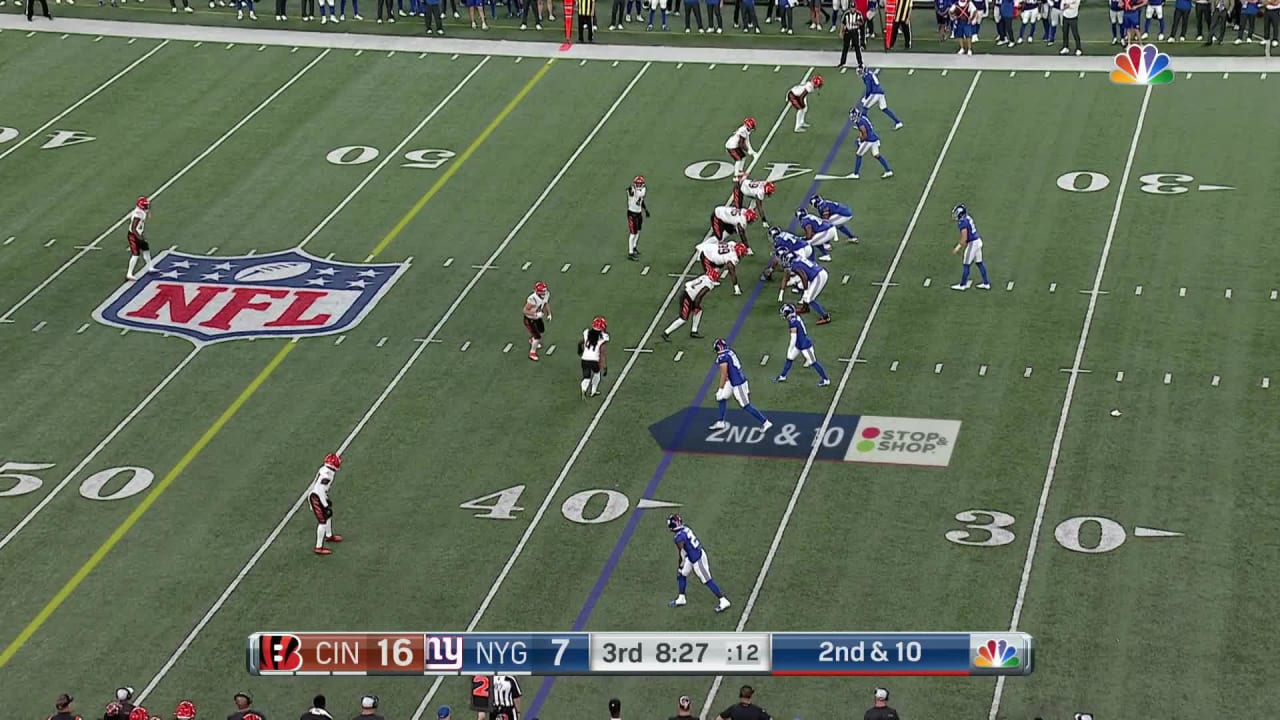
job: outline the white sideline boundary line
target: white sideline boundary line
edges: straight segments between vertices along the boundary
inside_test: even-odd
[[[891,286],[891,281],[903,256],[959,128],[982,74],[980,70],[975,74],[967,91],[895,254],[886,273],[849,357],[854,358],[860,357],[872,325]],[[781,543],[782,539],[822,445],[818,443],[810,451],[787,505],[750,594],[743,608],[736,630],[741,633],[747,623]],[[849,362],[846,366],[816,436],[824,437],[857,363]],[[718,674],[713,681],[699,716],[708,718],[724,677]]]
[[[543,517],[554,501],[557,494],[621,386],[623,380],[637,361],[644,353],[632,352],[619,377],[612,385],[604,400],[537,510],[534,516],[468,625],[465,631],[470,632],[475,630]],[[684,279],[679,277],[675,282],[636,347],[645,345],[662,320],[667,308],[682,288]],[[758,149],[758,153],[745,169],[749,174],[782,125],[790,109],[786,104]],[[445,678],[438,675],[413,714],[410,720],[421,720]],[[683,273],[688,273],[701,255],[696,250],[691,256]],[[814,71],[814,67],[808,67],[802,79],[810,76]]]
[[[1039,537],[1056,473],[1056,468],[1078,378],[1099,295],[1097,291],[1101,286],[1115,234],[1146,117],[1153,87],[1147,86],[1126,160],[1116,199],[1095,277],[1072,366],[1057,427],[1051,448],[1048,464],[1033,524],[1010,623],[1010,632],[1017,632],[1028,589]],[[1004,686],[1004,675],[996,680],[988,720],[995,720],[999,712]]]
[[[60,18],[56,28],[36,30],[46,32],[228,43],[254,43],[277,46],[429,53],[433,55],[488,55],[510,57],[647,62],[719,63],[726,68],[745,64],[758,66],[823,67],[831,65],[831,51],[768,50],[745,48],[687,47],[600,44],[576,45],[562,52],[559,43],[416,37],[350,33],[335,34],[301,31],[194,26],[178,24]],[[1108,72],[1114,67],[1111,53],[1103,51],[1096,55],[1081,56],[977,55],[963,58],[947,53],[896,53],[877,56],[876,67],[953,71],[1003,71]],[[1280,59],[1256,56],[1248,57],[1177,57],[1178,72],[1264,72],[1280,70]],[[16,15],[0,14],[0,29],[28,30],[26,20]]]
[[[147,196],[153,198],[160,195],[218,148],[308,72],[332,51],[327,49],[320,53],[282,85],[162,185]],[[14,313],[27,304],[62,274],[90,252],[128,220],[129,216],[125,215],[116,222],[46,278],[0,317],[0,322],[10,321]],[[11,16],[0,15],[0,21]]]
[[[136,405],[132,411],[96,446],[11,530],[0,541],[0,551],[6,546],[82,471],[174,380],[183,369],[193,361],[203,346],[197,346]],[[401,142],[387,158],[397,158],[401,149],[405,146],[456,96],[487,62],[486,57],[463,78]],[[322,232],[326,227],[387,164],[383,162],[374,167],[338,205],[316,225],[296,247],[300,249]],[[164,257],[162,252],[155,260]]]
[[[361,418],[337,450],[339,454],[344,453],[356,439],[374,415],[433,341],[490,268],[531,218],[622,103],[652,65],[645,64],[558,172],[529,209],[462,290],[440,319],[425,337]],[[137,702],[141,704],[177,663],[274,543],[307,500],[309,485],[295,502],[212,605],[196,624],[143,690]]]
[[[166,39],[135,60],[104,82],[36,129],[27,134],[18,142],[0,154],[0,161],[5,158],[34,139],[41,136],[43,132],[75,110],[99,94],[169,44],[170,40]]]

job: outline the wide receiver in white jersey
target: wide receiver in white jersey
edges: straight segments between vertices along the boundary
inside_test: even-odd
[[[764,207],[765,198],[770,197],[776,192],[776,185],[770,181],[757,181],[749,179],[745,173],[734,177],[731,199],[731,205],[739,209],[755,209],[764,223],[768,222]]]
[[[529,295],[523,308],[523,319],[524,325],[530,336],[530,345],[529,358],[534,361],[539,361],[538,351],[542,346],[542,338],[545,332],[545,321],[550,320],[552,316],[548,286],[543,282],[536,282],[534,288],[534,292]]]
[[[584,330],[578,345],[578,350],[581,362],[582,376],[580,385],[582,398],[599,396],[599,386],[602,375],[607,375],[607,344],[610,338],[607,332],[607,321],[603,316],[596,316],[589,329]]]
[[[731,243],[726,240],[719,241],[711,240],[702,243],[697,246],[704,272],[716,269],[722,277],[726,272],[733,283],[735,297],[743,294],[739,285],[736,269],[740,258],[746,255],[748,251],[747,246],[740,242],[736,243]]]
[[[645,179],[642,175],[637,175],[627,190],[627,216],[629,233],[628,242],[628,259],[634,261],[639,260],[638,240],[642,227],[643,219],[650,214],[645,201],[647,190]]]
[[[670,334],[680,327],[687,321],[692,320],[690,337],[694,339],[703,338],[698,329],[702,315],[702,302],[706,295],[719,284],[720,275],[718,270],[712,268],[701,275],[685,283],[681,297],[679,316],[661,333],[664,341],[670,342]]]
[[[808,96],[823,86],[824,82],[820,75],[814,75],[811,79],[794,86],[788,91],[787,98],[788,102],[796,111],[794,132],[799,133],[804,131],[810,126],[804,121],[808,111],[807,100]]]
[[[755,157],[759,154],[751,145],[750,138],[751,132],[756,128],[756,120],[752,117],[747,117],[744,121],[725,142],[724,146],[734,163],[734,175],[743,173],[745,157],[749,155]]]
[[[329,555],[332,551],[324,545],[325,541],[336,543],[343,540],[342,536],[334,534],[332,528],[333,505],[329,494],[335,476],[341,465],[341,457],[336,453],[331,453],[325,457],[323,465],[317,472],[309,493],[309,504],[318,523],[314,553],[318,555]]]

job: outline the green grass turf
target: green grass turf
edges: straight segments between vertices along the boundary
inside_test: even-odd
[[[365,3],[363,21],[349,20],[338,25],[320,26],[316,21],[305,23],[296,17],[282,23],[273,20],[274,5],[258,2],[259,21],[236,21],[234,8],[208,8],[206,2],[192,2],[194,14],[172,14],[166,3],[154,2],[149,4],[129,3],[113,9],[83,2],[75,6],[55,6],[57,16],[149,22],[175,22],[200,25],[282,28],[320,32],[351,32],[408,35],[423,34],[421,18],[406,17],[393,24],[375,24],[376,3]],[[795,12],[796,34],[781,36],[776,23],[763,25],[761,34],[747,34],[731,27],[733,5],[725,5],[725,33],[718,35],[684,34],[683,16],[669,16],[669,32],[646,31],[647,22],[629,23],[624,30],[607,31],[609,3],[597,3],[598,18],[602,21],[596,42],[615,44],[660,44],[673,46],[740,47],[768,49],[839,50],[840,38],[824,29],[816,31],[807,29],[808,12],[801,8]],[[497,18],[489,17],[489,31],[471,29],[463,7],[461,19],[447,18],[449,37],[555,42],[564,37],[560,3],[555,4],[556,21],[543,24],[543,30],[519,30],[520,18],[508,18],[505,7],[499,7]],[[1114,52],[1106,7],[1083,7],[1080,19],[1081,37],[1089,54],[1110,54]],[[1267,51],[1261,44],[1205,47],[1195,40],[1193,19],[1187,43],[1170,42],[1165,50],[1177,55],[1232,57],[1254,57]],[[957,48],[955,40],[939,40],[932,10],[918,7],[913,14],[913,29],[917,32],[913,52],[954,52]],[[983,25],[983,35],[977,47],[980,52],[1044,55],[1058,53],[1061,39],[1050,47],[1041,42],[1026,43],[1014,49],[995,48],[995,20],[987,20]],[[885,51],[882,34],[868,41],[871,59]],[[1236,30],[1228,27],[1228,44],[1236,38]],[[296,1],[289,6],[291,17],[299,10]],[[1165,22],[1172,24],[1172,6]],[[1150,40],[1157,42],[1154,24]]]
[[[182,695],[215,713],[240,689],[273,715],[298,711],[319,690],[343,713],[363,691],[380,694],[387,717],[410,717],[428,684],[392,678],[246,678],[242,661],[245,635],[265,629],[437,629],[466,627],[599,408],[577,398],[572,341],[592,315],[610,317],[612,384],[667,295],[726,183],[687,180],[689,163],[721,159],[721,136],[747,113],[768,129],[802,70],[558,62],[400,231],[381,259],[414,259],[412,268],[365,322],[342,339],[304,339],[0,672],[18,714],[36,716],[58,692],[76,692],[88,717],[119,683],[141,687],[154,677],[305,489],[320,456],[340,444],[446,311],[451,317],[352,444],[336,492],[337,530],[351,538],[329,559],[312,558],[310,517],[296,516],[163,678],[149,702],[161,715]],[[1275,114],[1256,77],[1199,78],[1152,91],[1091,328],[1019,625],[1040,641],[1037,673],[1004,684],[1001,717],[1062,716],[1087,705],[1121,716],[1176,716],[1182,707],[1228,699],[1247,713],[1275,703],[1261,666],[1267,611],[1277,509],[1270,498],[1272,339],[1265,136],[1216,147],[1183,144],[1227,109],[1248,118]],[[817,464],[809,475],[746,628],[758,630],[982,630],[1008,627],[1078,339],[1137,121],[1143,90],[1111,86],[1103,75],[982,75],[904,251],[837,412],[962,419],[964,428],[948,469]],[[95,142],[42,151],[34,141],[0,162],[0,181],[38,178],[47,195],[0,194],[0,298],[6,309],[117,220],[139,192],[152,192],[318,55],[318,51],[172,44],[55,125],[93,134]],[[335,166],[324,157],[338,146],[373,145],[384,156],[483,60],[333,51],[157,199],[149,230],[156,245],[230,256],[297,245],[375,166]],[[0,326],[2,462],[56,463],[39,491],[0,499],[0,529],[16,524],[192,349],[185,340],[101,327],[88,314],[118,286],[125,259],[116,231]],[[477,626],[484,630],[554,630],[571,626],[624,522],[577,525],[560,512],[565,499],[581,491],[612,490],[636,501],[661,457],[646,427],[689,403],[706,370],[708,347],[683,336],[640,357]],[[0,643],[8,644],[134,509],[142,495],[98,502],[79,496],[81,480],[108,467],[138,466],[164,477],[281,349],[282,340],[260,340],[207,347],[0,552]],[[804,466],[797,462],[677,455],[655,497],[674,502],[706,538],[735,611],[718,617],[696,588],[687,612],[668,612],[671,552],[658,512],[648,515],[597,605],[587,629],[691,631],[733,628]],[[839,247],[826,300],[838,321],[817,331],[820,356],[835,375],[854,346],[974,75],[887,71],[883,79],[908,127],[884,139],[897,178],[825,181],[823,192],[854,202],[861,245]],[[58,71],[56,86],[4,85],[0,97],[25,130],[42,123],[147,50],[140,41],[3,34],[0,55],[52,66],[73,52],[99,54],[89,75]],[[309,252],[360,262],[447,171],[404,168],[397,159],[378,174],[308,241]],[[403,149],[464,150],[543,65],[493,57]],[[766,293],[736,339],[763,409],[822,412],[832,396],[798,370],[792,385],[767,384],[782,349],[774,302]],[[589,718],[610,694],[651,715],[687,693],[701,706],[710,678],[560,679],[543,716]],[[899,708],[910,717],[985,717],[994,687],[990,680],[894,679]],[[755,679],[763,704],[779,716],[832,715],[876,683]],[[846,102],[816,99],[808,135],[791,134],[788,116],[763,161],[817,169],[843,120]],[[949,209],[967,201],[984,231],[996,290],[957,294]],[[550,282],[557,310],[547,341],[559,349],[536,365],[525,360],[516,307],[537,278]],[[649,178],[652,208],[639,265],[621,258],[620,191],[637,171]],[[1059,523],[1077,517],[1105,517],[1126,527],[1126,542],[1106,553],[1071,552],[1054,537]],[[997,510],[1015,517],[1010,544],[965,547],[946,540],[964,510]],[[643,72],[611,117],[454,311],[450,307],[628,85]],[[515,520],[478,519],[461,502],[523,484]],[[1152,196],[1138,176],[1174,172],[1236,189]],[[726,334],[744,301],[722,289],[709,301],[704,333]],[[781,220],[810,184],[810,172],[782,182],[770,214]],[[1094,194],[1059,190],[1058,176],[1087,169],[1111,180]],[[466,682],[451,679],[432,700],[463,705]],[[1184,532],[1183,538],[1137,538],[1136,526]],[[739,89],[734,102],[705,105],[727,81]],[[1045,134],[1009,134],[1010,116]],[[739,678],[727,678],[715,706],[726,705]],[[847,173],[853,155],[846,145],[832,173]],[[1087,524],[1079,540],[1091,548],[1099,533]]]

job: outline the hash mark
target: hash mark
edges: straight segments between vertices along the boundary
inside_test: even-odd
[[[1135,296],[1141,296],[1142,294],[1143,288],[1141,285],[1137,285],[1135,289]]]
[[[1049,288],[1049,293],[1055,293],[1056,291],[1057,284],[1055,283],[1050,283]]]
[[[471,265],[472,269],[482,270],[484,271],[496,269],[499,267],[486,264],[483,265]]]
[[[514,62],[518,64],[518,63],[522,62],[523,57],[517,57]]]
[[[334,343],[335,346],[340,345],[345,339],[345,335],[341,335],[339,336],[338,336]]]
[[[1007,282],[1006,289],[1008,291],[1012,291],[1014,288],[1014,280],[1013,282],[1012,280]]]
[[[295,53],[299,50],[297,49],[299,48],[295,47],[290,50],[291,55],[292,54]]]
[[[326,261],[331,261],[335,255],[337,253],[329,253],[325,258]]]
[[[471,341],[468,340],[463,343],[460,348],[460,352],[466,352],[471,345]]]
[[[43,245],[47,248],[50,247],[56,242],[56,238],[51,238],[48,242]]]
[[[627,348],[623,349],[627,352],[644,353],[651,353],[654,351],[651,349],[637,347],[632,348]]]
[[[606,264],[602,267],[601,274],[605,274],[610,270],[611,266],[610,264]]]
[[[1024,378],[1029,378],[1032,376],[1033,368],[1029,366],[1024,369]]]
[[[62,34],[59,39],[65,40],[70,36],[67,34]]]
[[[33,327],[32,332],[38,332],[42,329],[47,325],[47,321],[41,321]]]
[[[210,255],[215,254],[218,249],[218,246],[212,246],[206,253]]]
[[[890,372],[896,372],[899,366],[899,360],[895,360],[891,363],[889,368]]]
[[[454,261],[454,257],[448,257],[444,262],[442,267],[447,268],[451,266]]]
[[[1079,73],[1079,78],[1084,78],[1085,76],[1085,71],[1084,73],[1083,71]]]
[[[229,50],[235,47],[235,43],[228,43],[224,49]]]
[[[555,350],[557,346],[553,344],[553,345],[549,346],[549,347],[546,354],[549,356],[554,353]]]
[[[419,59],[424,59],[428,54],[427,52],[423,52],[419,54]]]
[[[585,66],[588,60],[584,59],[579,62],[580,66]]]
[[[1211,386],[1215,387],[1219,386],[1220,380],[1220,376],[1214,375],[1211,380]]]
[[[84,323],[77,329],[76,334],[80,334],[86,331],[90,327],[90,323]]]
[[[1227,299],[1231,299],[1232,297],[1232,290],[1228,287],[1225,291],[1225,298]]]
[[[12,243],[16,238],[15,236],[9,236],[3,243],[3,245],[8,245]],[[1273,299],[1275,299],[1274,294],[1274,290],[1273,293]]]
[[[780,71],[780,66],[778,65],[776,65],[773,71],[774,72],[776,73]]]
[[[941,76],[947,76],[948,72],[945,68],[941,72]]]
[[[682,273],[668,273],[668,276],[673,278],[682,279],[690,276]]]
[[[1270,294],[1270,299],[1273,301],[1277,300],[1278,296],[1280,296],[1280,292],[1276,291],[1278,290],[1273,289]]]
[[[1163,383],[1167,385],[1171,384],[1172,377],[1170,372],[1166,372],[1163,379]]]
[[[396,51],[389,51],[387,57],[389,58],[393,56],[394,56],[395,52]]]
[[[742,69],[744,72],[748,70],[749,66],[750,65],[743,65]]]
[[[251,249],[245,254],[248,256],[252,256],[256,254],[256,249]],[[171,250],[173,249],[172,247]]]
[[[714,70],[716,66],[714,63],[710,65],[708,69],[710,70]]]
[[[1051,74],[1049,71],[1045,71],[1044,76],[1045,78],[1049,78]]]
[[[645,266],[644,266],[640,274],[644,276],[648,274],[651,268],[651,266],[647,265]]]
[[[567,263],[562,266],[561,271],[563,273],[567,272],[570,269],[571,265],[570,263]]]
[[[682,62],[677,64],[676,69],[682,69],[684,65]]]
[[[673,359],[674,362],[679,362],[684,355],[684,351],[680,349],[675,355]]]
[[[458,54],[453,54],[450,59],[451,60],[457,60],[459,56]]]
[[[931,286],[931,278],[927,277],[926,277],[923,282],[923,287],[927,288]]]
[[[914,75],[914,68],[912,68],[908,70],[908,75]]]
[[[1229,73],[1225,72],[1223,74],[1223,79],[1228,79],[1229,77]]]
[[[121,337],[128,334],[129,330],[127,327],[120,332]]]
[[[871,283],[873,286],[884,287],[896,287],[898,284],[894,282],[880,281]]]
[[[104,36],[98,36],[92,41],[94,42],[98,42],[102,40]],[[196,47],[199,47],[198,46],[203,43],[196,42]]]
[[[616,67],[619,65],[619,61],[615,60],[612,65],[611,67]]]
[[[849,281],[851,276],[847,274],[845,274],[842,279],[842,285],[847,285]]]
[[[504,347],[502,351],[505,355],[505,353],[509,353],[513,346],[513,344],[509,342],[504,346]]]
[[[1012,77],[1016,76],[1016,71],[1011,71],[1010,73],[1010,77]]]
[[[943,363],[937,363],[934,368],[935,374],[941,374],[943,367]]]
[[[266,47],[265,45],[260,45],[258,49],[259,52],[264,51]]]
[[[521,267],[522,272],[523,271],[527,271],[531,265],[531,261],[526,261]]]
[[[130,38],[127,44],[129,44],[130,45],[135,43],[137,39],[138,38]]]
[[[984,364],[980,366],[978,372],[979,376],[985,376],[987,372],[988,366]]]
[[[382,337],[375,346],[379,348],[384,347],[388,339],[387,337]]]
[[[1185,297],[1187,288],[1183,287],[1179,289],[1179,297]]]
[[[1096,290],[1090,289],[1081,290],[1078,292],[1082,294],[1093,295],[1105,295],[1109,294],[1109,291]]]
[[[363,54],[363,50],[357,50],[355,54],[356,57],[358,57],[362,55]]]
[[[760,364],[761,366],[765,366],[768,364],[769,356],[768,354],[764,354],[761,359]]]
[[[1115,381],[1118,383],[1123,381],[1124,376],[1124,372],[1119,370],[1116,374]]]
[[[1261,388],[1265,389],[1269,388],[1269,384],[1270,382],[1269,377],[1263,377],[1261,383]]]

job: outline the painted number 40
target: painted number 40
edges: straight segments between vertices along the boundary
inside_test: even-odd
[[[405,161],[399,166],[403,168],[437,170],[457,155],[453,151],[442,149],[421,149],[405,152],[403,157]],[[375,147],[363,145],[337,147],[326,155],[326,160],[331,164],[343,166],[363,165],[373,161],[379,157],[380,151]]]

